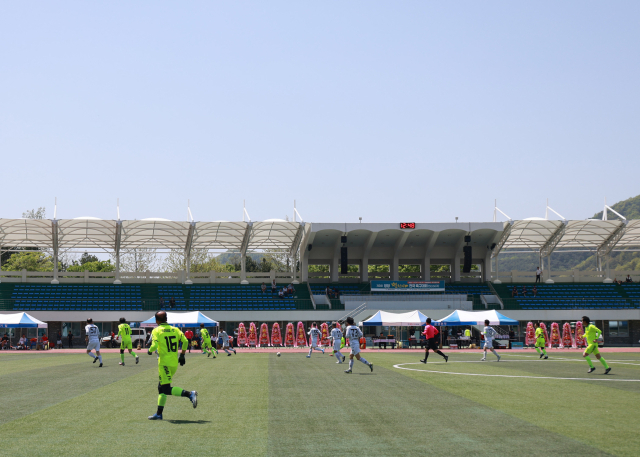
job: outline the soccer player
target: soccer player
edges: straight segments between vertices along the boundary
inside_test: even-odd
[[[229,349],[229,337],[227,333],[223,330],[221,329],[218,334],[218,340],[222,340],[221,345],[222,349],[230,356],[232,355]],[[236,350],[232,349],[234,354],[236,354]]]
[[[207,357],[213,356],[214,359],[216,356],[213,352],[210,335],[208,331],[205,327],[204,323],[200,323],[200,332],[203,354],[207,353]]]
[[[90,318],[87,319],[87,324],[85,327],[85,338],[87,345],[86,351],[88,355],[94,359],[92,363],[100,362],[99,368],[103,366],[102,359],[100,352],[100,332],[98,327],[93,324],[93,320]],[[96,355],[94,356],[91,351],[95,349]]]
[[[118,327],[118,335],[121,339],[120,352],[121,362],[118,364],[123,366],[125,365],[124,358],[124,350],[127,349],[131,355],[135,357],[137,365],[139,362],[139,357],[133,352],[132,347],[131,334],[131,330],[130,326],[126,322],[126,320],[123,316],[120,320],[120,323]]]
[[[584,329],[584,336],[587,341],[587,347],[582,355],[587,361],[590,367],[587,373],[591,373],[596,370],[589,356],[591,354],[595,354],[596,358],[600,361],[605,368],[605,374],[608,374],[611,370],[606,361],[600,354],[597,341],[603,333],[594,325],[590,323],[590,318],[586,316],[583,316],[582,321]]]
[[[534,324],[536,329],[535,334],[536,339],[535,348],[541,358],[548,359],[548,356],[546,352],[546,343],[545,339],[544,330],[540,326],[539,321]]]
[[[318,347],[318,343],[321,338],[321,332],[317,327],[317,323],[313,321],[312,327],[308,333],[310,337],[310,347],[308,355],[305,357],[310,358],[313,350],[320,351],[324,354],[324,349]]]
[[[337,323],[333,321],[332,326],[333,327],[331,331],[330,336],[332,340],[333,349],[333,353],[337,359],[337,363],[342,364],[345,360],[345,356],[341,354],[340,349],[341,351],[342,345],[341,347],[343,336],[341,330],[337,328]]]
[[[167,315],[165,311],[158,311],[155,315],[157,326],[152,332],[152,342],[151,346],[148,350],[148,356],[157,350],[159,354],[158,368],[159,372],[159,377],[158,392],[159,392],[157,412],[153,415],[148,417],[149,420],[163,420],[163,411],[168,395],[183,397],[189,398],[193,405],[193,409],[197,407],[197,391],[187,391],[177,387],[171,387],[172,379],[177,370],[178,364],[182,366],[185,364],[185,356],[187,340],[183,334],[178,328],[172,327],[167,324]],[[181,354],[178,356],[178,342],[182,342]]]
[[[355,325],[353,317],[347,317],[347,322],[348,326],[346,330],[346,336],[349,340],[351,348],[350,355],[349,369],[344,372],[351,375],[354,361],[353,360],[354,356],[360,361],[366,365],[370,368],[371,372],[373,371],[373,364],[369,362],[360,355],[360,348],[359,341],[363,334],[361,330]]]
[[[485,338],[484,349],[484,353],[483,357],[480,361],[486,361],[487,349],[488,349],[496,355],[498,363],[502,357],[498,354],[493,347],[493,340],[498,333],[490,326],[490,322],[487,318],[484,322],[485,326],[484,329],[483,334]]]
[[[431,325],[432,319],[427,317],[425,329],[423,333],[427,339],[426,343],[425,358],[419,361],[426,364],[429,354],[430,349],[437,353],[445,359],[445,362],[448,362],[448,356],[443,353],[439,350],[438,343],[436,337],[439,332],[435,327]]]

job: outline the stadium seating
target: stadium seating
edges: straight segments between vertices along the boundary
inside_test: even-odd
[[[338,289],[341,295],[350,295],[367,294],[371,293],[376,294],[401,294],[442,293],[440,292],[405,292],[401,291],[395,292],[371,292],[370,287],[370,283],[366,283],[350,284],[310,284],[313,295],[324,295],[327,287]],[[488,294],[492,293],[487,284],[450,283],[445,285],[445,294],[471,294],[475,295]]]
[[[638,299],[635,300],[619,286],[615,284],[537,284],[537,294],[535,298],[532,292],[533,284],[510,284],[494,285],[495,290],[503,301],[506,308],[531,310],[580,309],[623,309],[638,308],[638,302],[640,298],[640,288],[638,288]],[[520,295],[514,297],[510,296],[515,285]],[[523,286],[527,286],[527,297],[522,295]]]
[[[114,310],[142,310],[142,301],[140,285],[60,285],[28,284],[19,284],[14,286],[10,296],[15,310],[49,311],[100,310],[109,311]]]

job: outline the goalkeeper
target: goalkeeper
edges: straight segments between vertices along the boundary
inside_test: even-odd
[[[159,376],[158,392],[159,392],[157,413],[147,419],[154,420],[163,420],[162,414],[167,399],[167,395],[179,396],[189,398],[195,409],[197,406],[197,391],[186,391],[176,387],[171,387],[172,378],[177,369],[178,363],[182,366],[185,364],[185,354],[187,343],[187,339],[179,329],[171,326],[167,323],[167,315],[165,311],[158,311],[155,315],[157,326],[152,332],[152,343],[148,351],[149,356],[157,349],[159,356],[158,362]],[[182,348],[181,353],[178,357],[178,343],[182,341]]]
[[[600,354],[598,348],[598,340],[602,334],[601,330],[591,323],[589,317],[583,315],[582,321],[584,329],[584,336],[587,341],[587,347],[582,355],[587,361],[590,367],[588,374],[596,370],[589,356],[591,354],[595,354],[596,358],[600,361],[605,368],[604,374],[608,374],[611,369],[605,360]]]

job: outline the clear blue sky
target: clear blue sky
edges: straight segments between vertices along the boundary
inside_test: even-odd
[[[115,218],[116,197],[120,198],[122,219],[157,217],[185,219],[188,198],[196,220],[240,220],[243,198],[253,220],[290,216],[294,197],[305,220],[330,222],[363,220],[369,222],[491,220],[494,201],[513,218],[544,216],[545,197],[566,218],[584,218],[600,210],[605,195],[610,203],[640,194],[638,181],[640,132],[640,1],[495,2],[377,1],[276,2],[168,1],[108,2],[4,1],[0,5],[0,154],[2,161],[0,217],[19,217],[24,210],[45,205],[51,217],[54,197],[58,196],[58,218],[89,216]]]

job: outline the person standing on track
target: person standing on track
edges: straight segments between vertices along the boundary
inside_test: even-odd
[[[371,372],[373,371],[373,364],[368,362],[365,358],[361,357],[360,352],[360,348],[359,341],[363,334],[361,330],[355,325],[353,317],[348,317],[347,322],[348,326],[346,330],[346,337],[349,341],[350,347],[351,347],[350,356],[349,369],[344,372],[351,375],[353,366],[353,360],[354,356],[360,361],[366,365],[370,368]]]
[[[338,361],[335,363],[343,363],[345,360],[345,356],[341,354],[340,349],[341,351],[342,345],[343,335],[341,330],[337,326],[337,322],[332,322],[332,328],[330,336],[332,340],[333,349],[333,353]]]
[[[87,319],[87,324],[85,327],[86,340],[87,346],[86,350],[88,355],[94,359],[92,363],[96,363],[99,359],[100,364],[99,367],[103,367],[102,358],[100,352],[100,332],[98,327],[93,324],[93,320],[90,318]],[[92,354],[91,350],[95,350],[96,354],[95,356]]]
[[[159,355],[158,364],[159,376],[158,393],[159,391],[157,412],[153,415],[148,417],[149,420],[162,420],[164,407],[166,403],[167,396],[170,395],[189,398],[193,405],[193,409],[197,407],[197,391],[187,391],[177,387],[171,387],[172,379],[176,372],[178,364],[184,367],[187,339],[178,328],[172,327],[167,324],[167,315],[165,311],[158,311],[155,315],[157,326],[152,332],[152,342],[151,346],[148,350],[148,356],[157,350]],[[182,343],[181,353],[178,357],[178,342]]]
[[[310,347],[308,355],[305,357],[310,358],[313,350],[320,351],[324,354],[324,349],[318,347],[318,343],[321,338],[321,332],[317,327],[317,323],[313,321],[312,327],[308,333],[310,337]]]
[[[535,348],[541,358],[548,359],[548,356],[546,352],[546,342],[545,338],[544,331],[540,326],[539,321],[534,324],[536,329],[535,334],[536,339]]]
[[[483,357],[480,361],[486,361],[487,349],[488,349],[496,355],[498,363],[502,357],[498,354],[493,347],[493,341],[497,333],[490,325],[490,322],[487,318],[484,322],[485,325],[483,333],[484,337],[484,353]]]
[[[436,337],[439,332],[435,327],[431,325],[432,319],[427,317],[425,329],[423,333],[426,337],[426,341],[425,358],[419,361],[426,364],[429,354],[430,349],[442,356],[447,363],[449,357],[440,351]]]
[[[139,362],[139,357],[134,353],[132,349],[131,330],[130,326],[126,322],[126,320],[123,316],[120,320],[120,323],[118,327],[118,336],[121,338],[120,351],[121,362],[118,364],[123,366],[125,365],[124,358],[124,350],[127,349],[131,355],[135,357],[137,365]]]
[[[604,374],[608,374],[611,370],[606,361],[599,353],[598,344],[597,340],[599,339],[602,334],[601,330],[596,327],[595,325],[590,323],[589,317],[583,316],[582,320],[584,331],[584,335],[588,345],[583,354],[583,356],[587,361],[590,367],[587,373],[591,373],[596,370],[589,356],[591,354],[595,354],[596,358],[600,361],[605,368]]]
[[[193,336],[193,332],[189,329],[184,333],[188,341],[188,347],[189,353],[191,352],[191,348]]]

